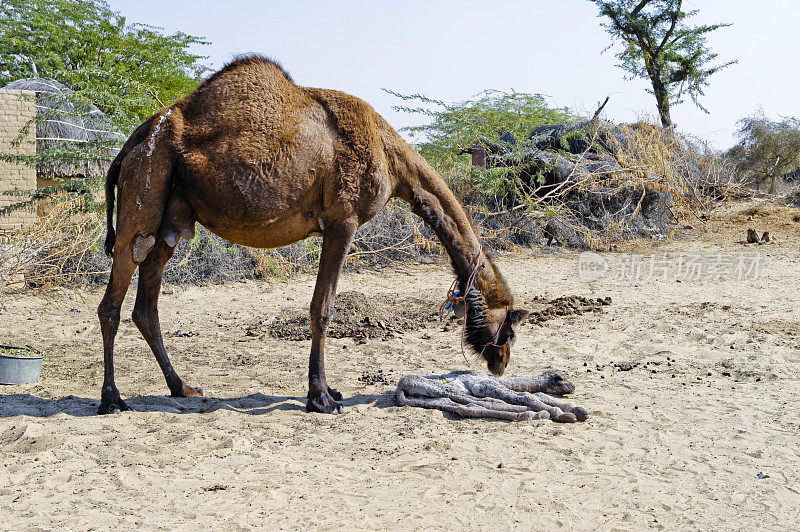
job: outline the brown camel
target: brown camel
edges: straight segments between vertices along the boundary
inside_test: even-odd
[[[341,92],[297,86],[279,64],[257,55],[237,59],[203,82],[193,93],[156,113],[131,135],[110,167],[106,185],[108,228],[105,251],[114,257],[110,279],[98,311],[103,336],[105,375],[99,414],[127,409],[114,382],[113,349],[122,303],[135,269],[140,269],[133,319],[158,361],[173,397],[201,395],[200,389],[187,386],[172,368],[162,341],[157,306],[163,270],[179,238],[192,238],[196,221],[230,242],[261,248],[279,247],[316,235],[323,236],[320,264],[311,306],[312,343],[309,366],[308,411],[331,413],[340,411],[341,394],[328,387],[324,369],[325,332],[332,316],[337,281],[357,228],[375,216],[393,196],[403,199],[432,227],[448,253],[467,304],[465,340],[487,361],[489,370],[500,376],[508,363],[515,327],[528,312],[513,309],[513,298],[501,274],[484,251],[462,207],[437,172],[364,101]],[[112,225],[116,185],[118,209],[116,233]]]

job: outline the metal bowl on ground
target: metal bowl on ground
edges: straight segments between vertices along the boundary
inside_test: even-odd
[[[38,381],[40,377],[43,358],[42,353],[30,346],[21,347],[13,346],[0,345],[0,384],[25,384]]]

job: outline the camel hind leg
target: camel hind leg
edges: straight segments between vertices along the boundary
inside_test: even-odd
[[[115,383],[113,362],[114,342],[120,319],[120,309],[136,267],[129,253],[115,255],[109,281],[103,298],[98,308],[98,315],[100,322],[104,348],[104,380],[101,395],[101,403],[98,410],[98,414],[106,414],[118,411],[131,410],[121,399]]]
[[[144,261],[139,266],[139,279],[136,299],[132,317],[134,322],[151,349],[163,373],[172,396],[176,397],[199,396],[203,394],[201,389],[187,386],[174,370],[164,347],[157,307],[164,269],[165,265],[174,252],[174,247],[169,245],[164,239],[160,239]]]
[[[120,166],[118,182],[117,225],[112,268],[108,286],[98,309],[104,348],[104,380],[98,413],[102,414],[129,409],[121,399],[115,381],[113,362],[115,337],[119,326],[121,307],[133,274],[139,264],[145,260],[155,245],[172,187],[173,162],[168,144],[164,143],[160,149],[149,151],[146,142],[135,147],[126,155]]]

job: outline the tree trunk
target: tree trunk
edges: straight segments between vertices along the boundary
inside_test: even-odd
[[[772,170],[769,175],[771,176],[771,182],[769,192],[769,194],[774,194],[775,184],[779,166],[781,162],[781,156],[779,155],[776,159]]]
[[[660,90],[655,90],[656,99],[660,118],[664,129],[670,129],[673,127],[673,123],[671,119],[669,104],[669,98],[666,89],[662,87]]]
[[[658,72],[654,71],[650,71],[649,75],[657,103],[658,113],[664,129],[671,129],[673,125],[670,114],[669,101],[669,94],[667,88],[662,81]]]

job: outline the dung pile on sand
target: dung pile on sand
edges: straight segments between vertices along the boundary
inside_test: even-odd
[[[526,301],[524,306],[531,311],[527,320],[529,323],[542,325],[545,322],[558,317],[576,316],[587,313],[599,313],[604,306],[610,305],[612,301],[610,297],[592,299],[587,297],[574,295],[575,296],[564,296],[548,301],[544,298],[539,296],[534,297],[532,301]]]
[[[430,322],[438,320],[438,306],[435,302],[414,298],[401,298],[368,295],[355,291],[349,291],[338,295],[336,299],[334,317],[327,331],[327,336],[335,338],[351,338],[358,341],[364,341],[368,339],[390,339],[404,332],[425,329]],[[295,310],[287,310],[277,316],[269,317],[247,327],[247,334],[253,336],[266,334],[279,339],[298,341],[311,340],[309,313]]]
[[[334,316],[326,335],[333,338],[351,338],[358,341],[377,339],[385,340],[399,336],[406,332],[436,327],[440,320],[437,302],[415,298],[396,298],[385,296],[370,296],[354,290],[337,295]],[[527,321],[539,325],[552,319],[600,312],[603,307],[611,304],[611,298],[590,298],[574,295],[548,300],[538,295],[531,300],[520,302],[522,307],[531,311]],[[269,316],[249,325],[246,329],[247,336],[268,335],[278,339],[294,341],[311,340],[309,312],[286,308],[280,315]],[[444,322],[444,331],[461,325],[462,321],[451,315]]]

